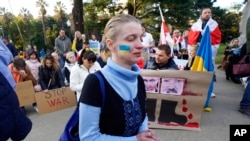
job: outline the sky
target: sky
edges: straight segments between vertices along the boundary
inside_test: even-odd
[[[20,10],[21,8],[25,8],[29,10],[29,11],[35,18],[38,17],[39,8],[37,7],[36,6],[36,1],[38,0],[1,0],[1,2],[0,7],[4,7],[6,8],[8,12],[15,13],[13,14],[18,15],[19,12],[20,14]],[[213,5],[215,6],[219,6],[223,8],[228,8],[232,6],[233,4],[237,3],[241,3],[245,0],[217,0],[217,2]],[[57,1],[60,1],[58,0],[45,0],[48,4],[50,6],[46,7],[47,11],[47,14],[52,16],[53,14],[54,16],[54,7]],[[71,13],[72,9],[72,4],[71,4],[73,0],[61,0],[61,2],[65,5],[67,9],[66,8],[66,13]],[[83,0],[86,1],[90,1],[88,0]]]

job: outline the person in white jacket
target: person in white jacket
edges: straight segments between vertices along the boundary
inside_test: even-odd
[[[81,53],[78,59],[78,64],[77,64],[71,69],[70,78],[70,88],[71,90],[76,92],[77,97],[77,101],[79,100],[83,86],[85,80],[87,76],[91,73],[93,73],[101,69],[101,67],[98,62],[96,62],[97,57],[95,53],[87,48],[81,52]]]

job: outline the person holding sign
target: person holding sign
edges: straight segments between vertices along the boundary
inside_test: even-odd
[[[93,34],[92,33],[91,38],[89,41],[89,46],[92,51],[97,55],[99,55],[100,48],[100,44],[98,40],[97,40],[95,35]]]
[[[16,85],[9,69],[8,68],[9,63],[13,60],[13,57],[11,53],[8,48],[4,45],[2,41],[0,39],[0,93],[0,120],[0,140],[2,141],[6,141],[10,139],[15,141],[19,141],[24,140],[31,130],[32,128],[32,123],[31,121],[20,108],[19,106],[19,102],[16,94],[14,90],[16,86]]]
[[[136,63],[138,62],[142,55],[143,47],[141,40],[142,33],[140,21],[131,15],[125,14],[121,14],[113,17],[109,20],[104,30],[104,36],[107,46],[111,52],[111,58],[108,58],[107,65],[101,69],[101,75],[103,76],[105,89],[105,99],[102,104],[102,95],[99,80],[94,74],[90,74],[86,79],[81,93],[80,102],[79,134],[80,140],[89,141],[97,140],[114,141],[126,141],[130,140],[137,141],[160,141],[155,136],[153,131],[148,129],[148,119],[145,106],[146,102],[146,96],[145,87],[143,79],[140,75],[140,69]]]
[[[39,68],[39,80],[42,90],[44,90],[44,92],[48,92],[48,90],[53,89],[64,87],[65,87],[64,80],[62,76],[62,74],[59,66],[56,62],[53,56],[49,55],[46,55],[42,61],[41,66]]]

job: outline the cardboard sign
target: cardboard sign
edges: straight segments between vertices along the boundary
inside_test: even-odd
[[[29,104],[35,103],[35,95],[34,95],[35,93],[33,85],[31,80],[28,81],[20,82],[16,84],[16,91],[15,89],[19,102],[19,106],[21,107],[27,105],[31,105]]]
[[[198,130],[200,130],[200,123],[204,105],[207,95],[209,85],[212,80],[212,73],[204,72],[183,71],[177,70],[142,70],[141,76],[146,77],[154,77],[160,80],[157,86],[160,90],[157,92],[152,93],[147,91],[147,104],[146,106],[148,114],[149,122],[149,128],[170,129]],[[170,93],[161,93],[161,89],[168,86],[172,86],[174,88],[178,89],[179,94],[178,95]],[[171,78],[170,80],[185,80],[184,85],[182,81],[175,81],[176,84],[170,84],[169,85],[170,81],[166,84],[162,84],[167,82],[161,80],[167,80]]]
[[[38,112],[39,114],[43,114],[47,113],[64,109],[69,107],[76,106],[76,96],[73,91],[71,91],[69,87],[65,87],[67,88],[61,88],[50,90],[46,93],[42,91],[35,94],[36,101],[38,109]]]

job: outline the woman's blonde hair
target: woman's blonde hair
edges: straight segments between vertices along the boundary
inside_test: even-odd
[[[79,36],[81,40],[82,39],[82,35],[80,31],[75,31],[74,38],[75,41],[77,38],[77,34],[81,35]]]
[[[122,25],[123,24],[131,22],[135,22],[136,23],[141,24],[141,22],[133,16],[128,14],[119,14],[121,15],[117,15],[111,18],[106,25],[104,31],[104,35],[102,36],[104,36],[103,40],[110,39],[114,40],[116,39],[116,35],[120,32],[120,28]]]
[[[240,40],[237,38],[233,38],[230,42],[229,46],[232,47],[233,47],[233,44],[235,40],[239,40],[238,41]]]

